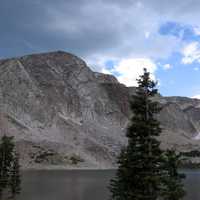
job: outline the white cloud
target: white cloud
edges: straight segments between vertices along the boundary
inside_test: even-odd
[[[111,74],[113,73],[109,70],[105,68],[102,68],[101,73],[107,74]]]
[[[113,71],[118,74],[121,74],[117,76],[117,77],[119,81],[120,82],[128,86],[137,86],[137,82],[136,79],[143,73],[143,69],[146,68],[151,74],[151,76],[154,80],[155,78],[154,72],[156,71],[157,67],[153,61],[147,58],[130,58],[128,59],[124,59],[119,62],[118,65],[114,66],[114,67]]]
[[[200,95],[196,95],[194,96],[190,97],[193,98],[200,99]]]
[[[165,64],[164,66],[163,64],[163,69],[168,70],[172,68],[172,65],[170,64]]]
[[[145,33],[145,37],[147,40],[150,36],[150,33],[151,32],[147,31]]]
[[[152,59],[148,58],[138,58],[134,57],[122,59],[120,59],[117,57],[110,57],[110,59],[108,57],[104,57],[94,56],[93,58],[89,60],[89,66],[92,66],[93,71],[96,71],[107,74],[111,74],[115,76],[118,80],[120,82],[126,85],[127,86],[137,86],[137,83],[136,78],[137,80],[142,73],[143,75],[143,69],[146,68],[150,73],[152,79],[156,81],[155,72],[157,70],[157,66]],[[114,66],[110,69],[106,68],[105,64],[107,60],[113,60],[112,61]],[[160,81],[158,81],[158,86],[160,85]],[[95,62],[98,65],[94,65]]]
[[[191,43],[185,46],[182,50],[183,57],[182,59],[182,63],[185,64],[190,64],[194,62],[195,62],[195,61],[200,63],[200,46],[198,42],[191,42]]]
[[[199,36],[200,34],[200,27],[198,26],[197,26],[193,28],[194,33]]]
[[[198,67],[194,67],[195,72],[196,71],[199,71],[199,68]]]

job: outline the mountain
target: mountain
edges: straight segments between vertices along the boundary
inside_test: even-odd
[[[120,84],[114,76],[100,73],[92,71],[83,60],[74,55],[60,51],[55,52],[31,55],[15,58],[0,60],[0,105],[1,119],[0,121],[1,135],[6,134],[15,136],[17,147],[21,157],[21,164],[23,168],[99,168],[110,168],[114,167],[116,158],[122,146],[126,144],[126,140],[125,133],[130,115],[129,103],[130,99],[136,88],[130,87]],[[163,109],[158,117],[163,127],[163,132],[160,138],[162,144],[162,148],[175,148],[189,158],[187,164],[200,163],[200,140],[200,100],[183,97],[167,97],[157,96],[155,99],[163,105]]]

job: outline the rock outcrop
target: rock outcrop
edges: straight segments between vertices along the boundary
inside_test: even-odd
[[[129,88],[124,85],[119,83],[115,77],[111,75],[107,75],[91,71],[83,60],[69,53],[59,51],[56,52],[32,55],[18,58],[0,60],[0,83],[1,135],[6,133],[15,136],[18,150],[21,156],[21,163],[24,168],[109,168],[115,167],[115,159],[119,152],[121,147],[126,144],[125,132],[130,114],[129,103],[130,98],[136,88]],[[186,152],[191,152],[200,150],[200,105],[200,100],[181,97],[158,97],[158,99],[164,107],[162,111],[158,117],[162,124],[163,132],[161,139],[163,148],[175,148],[179,151]],[[200,162],[197,156],[193,156],[190,160],[192,162]]]

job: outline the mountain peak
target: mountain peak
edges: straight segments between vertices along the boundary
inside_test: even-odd
[[[33,167],[43,168],[45,166],[49,166],[54,162],[58,168],[62,165],[68,168],[72,167],[97,168],[110,168],[115,166],[115,159],[122,146],[126,144],[125,132],[130,114],[129,102],[131,98],[131,95],[135,93],[135,88],[128,88],[124,85],[119,83],[114,76],[95,72],[90,69],[83,60],[72,54],[60,51],[46,53],[34,54],[0,61],[0,105],[6,121],[7,132],[13,134],[17,142],[17,147],[21,154],[21,163],[24,168]],[[200,112],[199,103],[193,100],[182,98],[172,98],[158,97],[159,102],[161,99],[164,108],[159,117],[163,127],[164,133],[161,137],[162,144],[165,148],[176,146],[178,151],[185,150],[190,150],[200,147],[198,141],[192,139],[200,132]],[[75,167],[71,161],[74,157],[80,160]],[[4,132],[0,130],[0,135]]]

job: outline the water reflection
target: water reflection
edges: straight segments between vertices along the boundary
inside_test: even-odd
[[[18,199],[21,200],[93,200],[97,200],[108,199],[109,193],[107,187],[109,183],[110,178],[114,175],[114,171],[110,171],[108,170],[104,171],[98,170],[72,170],[70,171],[28,171],[24,172],[23,177],[23,190],[21,194]]]
[[[115,172],[111,170],[75,170],[59,171],[53,170],[55,171],[27,171],[23,173],[23,189],[21,194],[18,198],[18,200],[108,200],[109,194],[108,188],[109,180],[113,177]],[[184,173],[186,173],[187,177],[185,181],[185,184],[187,192],[187,196],[184,200],[200,200],[200,170],[184,170]]]

